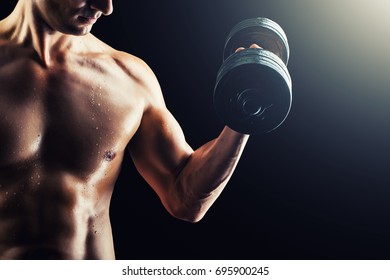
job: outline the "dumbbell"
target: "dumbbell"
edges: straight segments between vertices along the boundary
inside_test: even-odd
[[[234,26],[227,37],[223,53],[223,62],[218,72],[214,90],[213,101],[214,107],[218,116],[227,126],[236,131],[247,134],[260,134],[269,132],[280,126],[288,116],[292,101],[292,84],[290,75],[287,68],[289,57],[289,45],[284,31],[276,22],[266,18],[251,18],[243,21]],[[253,44],[256,44],[262,48],[248,48]],[[235,52],[240,47],[244,47],[244,50]]]

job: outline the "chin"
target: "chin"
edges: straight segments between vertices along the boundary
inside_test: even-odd
[[[86,28],[81,31],[74,34],[72,35],[79,36],[83,36],[87,35],[91,33],[92,27],[88,27],[90,28]]]
[[[84,27],[80,27],[66,28],[65,30],[61,30],[61,34],[62,33],[70,35],[78,36],[82,36],[86,35],[90,33],[92,29],[92,26],[82,26]]]

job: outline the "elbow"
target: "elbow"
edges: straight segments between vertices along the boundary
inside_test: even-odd
[[[197,223],[203,219],[207,211],[208,210],[199,209],[199,207],[195,208],[177,207],[166,207],[167,210],[171,216],[177,219],[191,223]]]
[[[162,199],[164,206],[171,216],[177,219],[191,223],[196,223],[202,220],[209,209],[213,203],[215,199],[214,195],[212,193],[202,194],[195,194],[191,192],[177,191],[185,189],[183,188],[176,187],[174,194],[164,197],[166,199]]]
[[[181,214],[175,213],[170,213],[174,218],[187,222],[192,223],[196,223],[200,222],[203,218],[205,214],[206,213],[194,213],[186,214],[184,215],[180,213]]]

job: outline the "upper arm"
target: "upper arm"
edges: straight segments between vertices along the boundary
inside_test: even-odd
[[[179,124],[166,107],[158,81],[150,69],[145,64],[142,75],[139,80],[139,87],[143,95],[146,99],[145,107],[139,128],[132,139],[129,144],[129,150],[134,163],[137,169],[143,177],[157,193],[164,203],[165,198],[174,186],[177,174],[193,152],[192,148],[187,144],[182,130]]]

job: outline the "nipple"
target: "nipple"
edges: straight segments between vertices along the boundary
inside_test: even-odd
[[[111,161],[115,158],[116,154],[116,153],[110,150],[109,150],[105,152],[103,157],[105,161]]]

